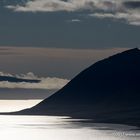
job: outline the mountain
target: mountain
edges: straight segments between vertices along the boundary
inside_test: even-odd
[[[57,115],[70,116],[74,118],[82,118],[93,119],[93,122],[115,123],[119,123],[135,125],[140,125],[140,49],[134,48],[107,58],[96,63],[91,66],[83,71],[73,79],[64,87],[53,95],[41,102],[35,106],[29,109],[23,110],[19,112],[13,113],[14,114],[42,115]]]
[[[25,79],[19,78],[12,76],[0,76],[0,82],[6,81],[11,82],[22,82],[35,83],[39,83],[41,81],[39,80]]]

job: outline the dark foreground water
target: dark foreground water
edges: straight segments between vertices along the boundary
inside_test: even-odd
[[[98,124],[85,122],[83,123],[79,122],[82,120],[76,120],[68,119],[67,117],[63,117],[43,116],[0,116],[0,139],[3,140],[139,140],[140,138],[140,130],[139,130],[135,127],[128,126],[124,125],[106,124]]]

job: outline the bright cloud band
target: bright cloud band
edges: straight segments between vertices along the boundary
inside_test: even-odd
[[[91,15],[98,18],[113,18],[118,20],[122,19],[126,21],[130,24],[133,25],[140,25],[140,0],[98,0],[65,0],[67,1],[59,0],[29,0],[24,3],[24,4],[11,5],[5,6],[8,8],[13,10],[17,12],[48,12],[65,11],[70,12],[86,10],[89,10],[93,13],[89,15]]]
[[[0,88],[13,88],[11,89],[15,88],[30,89],[46,89],[50,90],[55,89],[59,89],[66,85],[69,81],[70,80],[60,78],[52,77],[46,77],[46,78],[44,77],[40,78],[32,73],[31,72],[26,74],[17,75],[15,76],[11,74],[6,74],[2,72],[0,72],[0,76],[10,76],[18,78],[27,79],[36,79],[41,81],[37,83],[21,82],[17,82],[1,81],[0,84]]]

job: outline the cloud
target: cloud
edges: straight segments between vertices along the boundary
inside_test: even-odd
[[[63,11],[67,11],[69,12],[81,10],[95,10],[100,9],[109,11],[111,10],[120,9],[121,5],[121,0],[119,0],[117,2],[114,0],[28,0],[28,1],[21,5],[21,4],[14,5],[10,5],[6,6],[7,8],[12,9],[15,11],[26,12],[48,12]],[[123,1],[125,0],[122,0]]]
[[[132,8],[140,8],[140,2],[138,1],[126,1],[123,3],[126,7],[134,9]]]
[[[114,2],[108,6],[107,10],[105,11],[96,12],[90,15],[98,18],[110,18],[118,20],[122,20],[129,24],[134,25],[135,25],[139,26],[140,24],[140,1],[133,1],[128,0],[124,0],[120,1]]]
[[[131,25],[134,25],[139,26],[140,24],[140,13],[134,12],[136,13],[123,13],[119,12],[121,13],[117,12],[119,13],[113,13],[115,14],[109,13],[98,13],[90,14],[90,16],[101,18],[101,19],[106,18],[110,18],[118,20],[121,19],[119,20],[124,20]]]
[[[41,80],[43,78],[40,78],[33,73],[31,72],[29,72],[25,74],[22,74],[18,75],[20,74],[15,75],[15,77],[23,79],[36,79]]]
[[[31,1],[27,1],[24,5],[8,5],[7,8],[13,9],[15,11],[30,12],[28,11],[35,12],[46,12],[63,11],[74,11],[82,9],[88,9],[90,8],[93,1],[94,0],[69,0],[65,1],[61,0],[29,0]]]
[[[78,11],[89,10],[91,13],[92,11],[92,16],[99,18],[111,18],[119,20],[124,20],[128,23],[132,25],[140,25],[140,0],[29,0],[23,4],[11,5],[5,6],[8,8],[13,10],[17,12],[49,12],[64,11],[71,12]]]
[[[12,74],[8,73],[0,72],[0,76],[14,76]]]
[[[30,72],[26,74],[14,75],[7,73],[0,72],[0,76],[10,76],[18,78],[27,79],[37,79],[41,81],[38,83],[21,82],[15,82],[1,81],[0,84],[0,88],[9,88],[13,89],[15,88],[30,89],[46,89],[50,90],[55,89],[59,89],[66,85],[69,81],[70,80],[60,78],[52,77],[42,77],[40,78],[32,73],[33,72]]]
[[[81,22],[81,20],[79,19],[71,19],[73,20],[68,20],[68,22]]]

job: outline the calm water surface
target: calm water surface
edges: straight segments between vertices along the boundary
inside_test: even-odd
[[[68,117],[63,117],[43,116],[0,116],[0,139],[3,140],[140,140],[140,130],[139,130],[135,127],[120,125],[99,124],[85,122],[83,123],[79,122],[80,120],[69,119]]]

